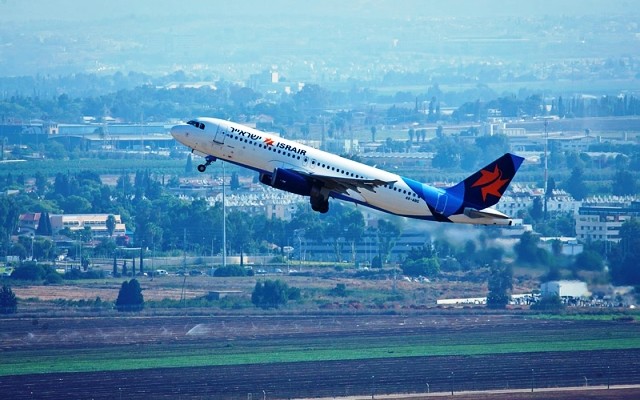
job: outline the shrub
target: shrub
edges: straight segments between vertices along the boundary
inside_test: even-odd
[[[72,269],[66,272],[63,277],[68,280],[91,279],[99,279],[104,278],[104,272],[100,270],[91,270],[84,272],[78,269]]]
[[[15,279],[35,281],[39,281],[44,279],[47,274],[47,272],[43,266],[39,265],[35,262],[26,262],[21,265],[15,268],[11,275],[11,278]]]
[[[55,272],[51,272],[47,274],[45,278],[45,282],[48,284],[59,284],[63,282],[63,278],[59,273]]]
[[[3,285],[0,291],[0,314],[12,314],[17,312],[17,298],[9,286]]]
[[[218,268],[214,271],[214,277],[222,277],[243,276],[247,276],[247,269],[239,265],[231,265],[227,266]]]
[[[346,297],[347,295],[346,285],[342,283],[338,283],[335,288],[331,289],[329,293],[332,296],[342,297]]]
[[[287,284],[280,280],[268,280],[264,282],[257,282],[251,297],[252,302],[256,307],[260,307],[265,309],[272,308],[277,308],[286,304],[288,300],[296,300],[300,298],[300,290],[297,288],[289,288]]]
[[[122,284],[116,303],[117,310],[121,312],[139,311],[144,308],[144,300],[139,282],[135,279],[131,279],[129,282],[125,281]]]
[[[530,308],[533,310],[546,311],[558,311],[563,309],[564,305],[561,299],[558,295],[553,296],[546,296],[542,297],[539,301],[534,304],[532,304]]]
[[[408,259],[404,261],[401,267],[404,274],[408,276],[425,276],[432,277],[438,275],[440,271],[440,266],[438,260],[435,258],[421,258],[416,260]]]

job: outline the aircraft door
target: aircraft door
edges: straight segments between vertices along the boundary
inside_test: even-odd
[[[226,135],[226,130],[222,127],[218,125],[216,127],[216,131],[214,134],[214,140],[213,138],[214,143],[220,144],[224,144],[224,142]]]
[[[448,197],[445,193],[438,193],[438,195],[437,202],[435,208],[436,212],[440,213],[441,215],[446,209],[446,208]]]

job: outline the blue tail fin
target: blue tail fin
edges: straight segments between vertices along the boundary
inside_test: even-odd
[[[456,185],[447,189],[447,193],[463,200],[462,208],[470,207],[480,210],[494,205],[498,202],[525,158],[509,153],[507,153]]]

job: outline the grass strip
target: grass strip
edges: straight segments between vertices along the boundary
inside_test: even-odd
[[[90,372],[181,367],[193,367],[280,363],[349,360],[401,357],[440,356],[466,356],[534,352],[614,350],[640,348],[640,338],[567,340],[512,343],[436,345],[426,344],[407,344],[391,346],[378,346],[367,347],[367,343],[363,343],[358,347],[345,347],[338,344],[332,348],[322,348],[291,346],[265,348],[256,346],[247,347],[199,348],[192,346],[166,345],[155,349],[151,346],[133,349],[129,347],[107,348],[76,351],[72,350],[30,351],[4,352],[0,366],[0,376],[65,372]]]

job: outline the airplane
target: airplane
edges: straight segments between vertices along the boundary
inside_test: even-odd
[[[207,166],[218,159],[257,171],[261,183],[285,191],[309,197],[311,206],[314,211],[325,213],[329,210],[329,198],[352,202],[389,213],[405,217],[443,222],[485,225],[512,225],[513,221],[510,217],[492,208],[500,199],[524,159],[514,154],[507,153],[459,183],[447,188],[438,188],[380,169],[345,158],[233,122],[215,118],[200,117],[171,128],[171,134],[177,141],[191,149],[192,153],[204,157],[205,162],[197,167],[198,171],[205,173]]]

